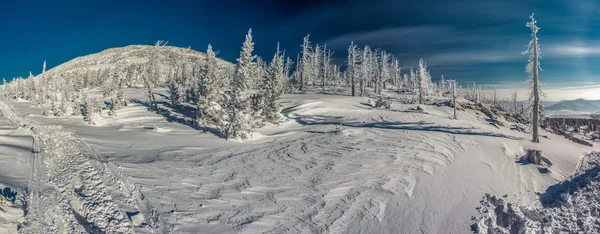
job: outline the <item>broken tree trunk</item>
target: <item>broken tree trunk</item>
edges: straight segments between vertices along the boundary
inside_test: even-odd
[[[528,163],[534,164],[537,165],[541,165],[542,159],[541,150],[533,150],[531,149],[527,151],[527,156],[526,158]]]

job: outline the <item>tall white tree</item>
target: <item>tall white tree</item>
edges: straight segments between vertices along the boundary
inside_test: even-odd
[[[382,91],[385,87],[385,83],[390,79],[391,75],[389,63],[389,56],[385,51],[381,51],[380,60],[380,71],[379,78],[377,84],[378,95],[382,95]]]
[[[532,127],[532,141],[538,143],[539,143],[539,121],[540,99],[540,85],[538,77],[538,71],[540,68],[539,58],[541,58],[540,53],[540,47],[539,47],[537,34],[540,28],[535,24],[537,23],[534,17],[534,13],[530,17],[530,21],[526,25],[531,31],[532,40],[529,43],[526,51],[523,52],[523,54],[530,54],[529,61],[526,67],[526,71],[530,74],[529,83],[530,81],[530,91],[529,98],[532,103],[532,112],[533,116]]]
[[[43,67],[42,75],[43,74],[46,72],[46,60],[44,60]]]
[[[351,84],[351,95],[354,96],[356,95],[356,79],[357,67],[357,63],[359,60],[359,53],[357,46],[353,43],[355,42],[351,42],[351,44],[348,49],[347,67],[346,70],[348,77],[349,80]]]
[[[453,107],[454,119],[457,119],[457,104],[456,100],[458,95],[457,91],[457,87],[456,80],[448,80],[448,85],[451,91],[453,100]]]
[[[160,40],[156,42],[149,60],[146,65],[146,70],[143,76],[143,80],[146,90],[146,94],[148,102],[149,109],[152,111],[157,111],[158,109],[156,103],[153,89],[158,83],[160,75],[159,64],[159,58],[162,47],[167,43]]]
[[[418,73],[419,71],[419,79],[418,83],[419,91],[419,103],[423,105],[423,96],[426,96],[430,94],[430,90],[431,78],[427,69],[427,66],[423,59],[420,59],[419,64]]]
[[[321,66],[322,66],[321,62],[321,58],[322,54],[321,53],[321,49],[318,44],[317,44],[314,49],[314,53],[312,54],[311,65],[311,69],[312,73],[311,76],[312,86],[316,86],[317,78],[322,76],[321,71]]]
[[[219,75],[219,64],[211,45],[208,45],[205,60],[200,68],[198,84],[199,89],[198,92],[199,99],[198,103],[197,122],[199,125],[221,129],[224,127],[226,120],[225,116],[227,114],[221,104],[223,103],[223,90],[225,86],[225,82]]]
[[[284,61],[283,57],[280,52],[278,44],[277,50],[272,60],[269,65],[267,73],[264,77],[263,82],[261,88],[261,96],[264,101],[264,106],[262,114],[264,120],[268,122],[274,123],[278,123],[281,119],[279,101],[283,93],[284,65]]]
[[[255,65],[254,61],[256,57],[252,53],[254,49],[254,44],[252,40],[251,29],[248,32],[238,59],[234,76],[230,83],[231,92],[228,106],[229,124],[226,130],[226,134],[227,138],[240,138],[244,139],[249,137],[251,130],[251,126],[252,120],[249,115],[248,90],[248,81],[253,79],[252,75],[252,71]]]
[[[446,89],[445,87],[446,83],[444,77],[444,75],[441,75],[440,88],[440,93],[441,91],[440,96],[444,97],[443,96],[445,95]]]
[[[311,35],[307,35],[303,40],[302,50],[301,55],[301,59],[298,64],[298,68],[299,72],[298,74],[299,78],[298,83],[299,87],[299,91],[305,91],[305,86],[309,79],[310,81],[310,76],[312,73],[310,68],[311,62],[310,62],[312,55],[312,49],[310,43],[309,36]]]
[[[361,70],[360,74],[359,81],[360,96],[364,96],[366,91],[365,88],[367,80],[366,81],[367,77],[370,77],[371,73],[371,48],[367,45],[366,45],[363,50],[362,57],[361,55],[362,60],[361,65]]]

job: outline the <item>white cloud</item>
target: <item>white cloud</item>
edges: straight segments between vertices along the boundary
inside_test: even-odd
[[[600,56],[600,45],[596,42],[588,42],[586,43],[560,44],[550,46],[550,52],[554,54],[559,56],[570,57],[591,57]],[[597,45],[588,45],[592,43]]]
[[[468,64],[494,63],[501,62],[512,61],[523,57],[520,52],[516,51],[498,50],[475,50],[473,51],[454,52],[435,54],[429,57],[425,60],[431,65],[436,65],[441,64],[445,65]]]

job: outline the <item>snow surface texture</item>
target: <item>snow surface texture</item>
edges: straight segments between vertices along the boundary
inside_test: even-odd
[[[29,135],[27,130],[15,126],[0,114],[0,169],[0,178],[2,178],[0,182],[0,233],[17,233],[17,229],[18,223],[23,222],[24,211],[26,206],[24,202],[26,198],[25,192],[28,187],[28,174],[33,142],[33,138]]]
[[[30,209],[23,231],[49,233],[109,232],[236,233],[463,233],[470,231],[470,218],[478,200],[486,193],[514,195],[505,198],[512,202],[530,203],[536,200],[536,194],[572,174],[578,164],[578,159],[591,149],[553,135],[539,144],[530,143],[526,134],[510,129],[511,122],[495,128],[484,114],[471,110],[459,111],[457,120],[451,119],[451,107],[421,106],[424,111],[417,111],[417,105],[393,103],[390,109],[375,109],[370,106],[365,98],[307,94],[286,96],[283,101],[285,122],[260,128],[249,141],[228,141],[189,125],[192,117],[168,106],[167,95],[159,95],[157,102],[161,111],[151,114],[142,103],[131,102],[114,116],[102,115],[104,126],[89,126],[78,116],[62,118],[44,116],[28,102],[0,102],[0,110],[13,122],[20,126],[33,127],[30,133],[41,145],[39,173],[39,196],[29,196]],[[549,173],[541,174],[536,166],[514,163],[530,148],[540,149],[554,164]],[[128,100],[144,99],[143,89],[131,88],[125,90]],[[90,97],[101,97],[101,91],[92,90],[87,93]]]
[[[21,117],[4,102],[0,102],[0,110],[10,121],[23,128],[29,128],[30,132],[34,137],[34,142],[41,142],[43,150],[41,154],[35,153],[32,165],[28,188],[31,194],[27,203],[29,205],[27,219],[20,231],[25,232],[58,233],[133,233],[133,226],[127,216],[126,208],[132,209],[133,213],[150,212],[136,201],[136,192],[128,189],[125,183],[113,172],[109,166],[97,157],[85,143],[78,139],[73,132],[56,125],[46,125]],[[145,228],[147,223],[135,225],[139,228]],[[149,220],[152,226],[154,220]]]
[[[520,206],[504,201],[502,198],[487,194],[481,202],[482,206],[478,208],[479,214],[472,229],[479,233],[600,233],[600,184],[600,152],[589,152],[581,161],[577,168],[575,175],[566,180],[551,186],[543,193],[539,195],[539,202],[530,206]]]

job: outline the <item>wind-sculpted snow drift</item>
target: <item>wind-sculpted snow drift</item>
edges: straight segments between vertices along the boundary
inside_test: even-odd
[[[581,161],[574,176],[569,179],[549,187],[545,193],[539,195],[539,201],[530,206],[522,206],[506,202],[501,198],[487,193],[481,202],[482,207],[478,207],[478,215],[475,219],[476,223],[472,225],[473,231],[477,233],[572,233],[600,233],[600,152],[589,152]]]

